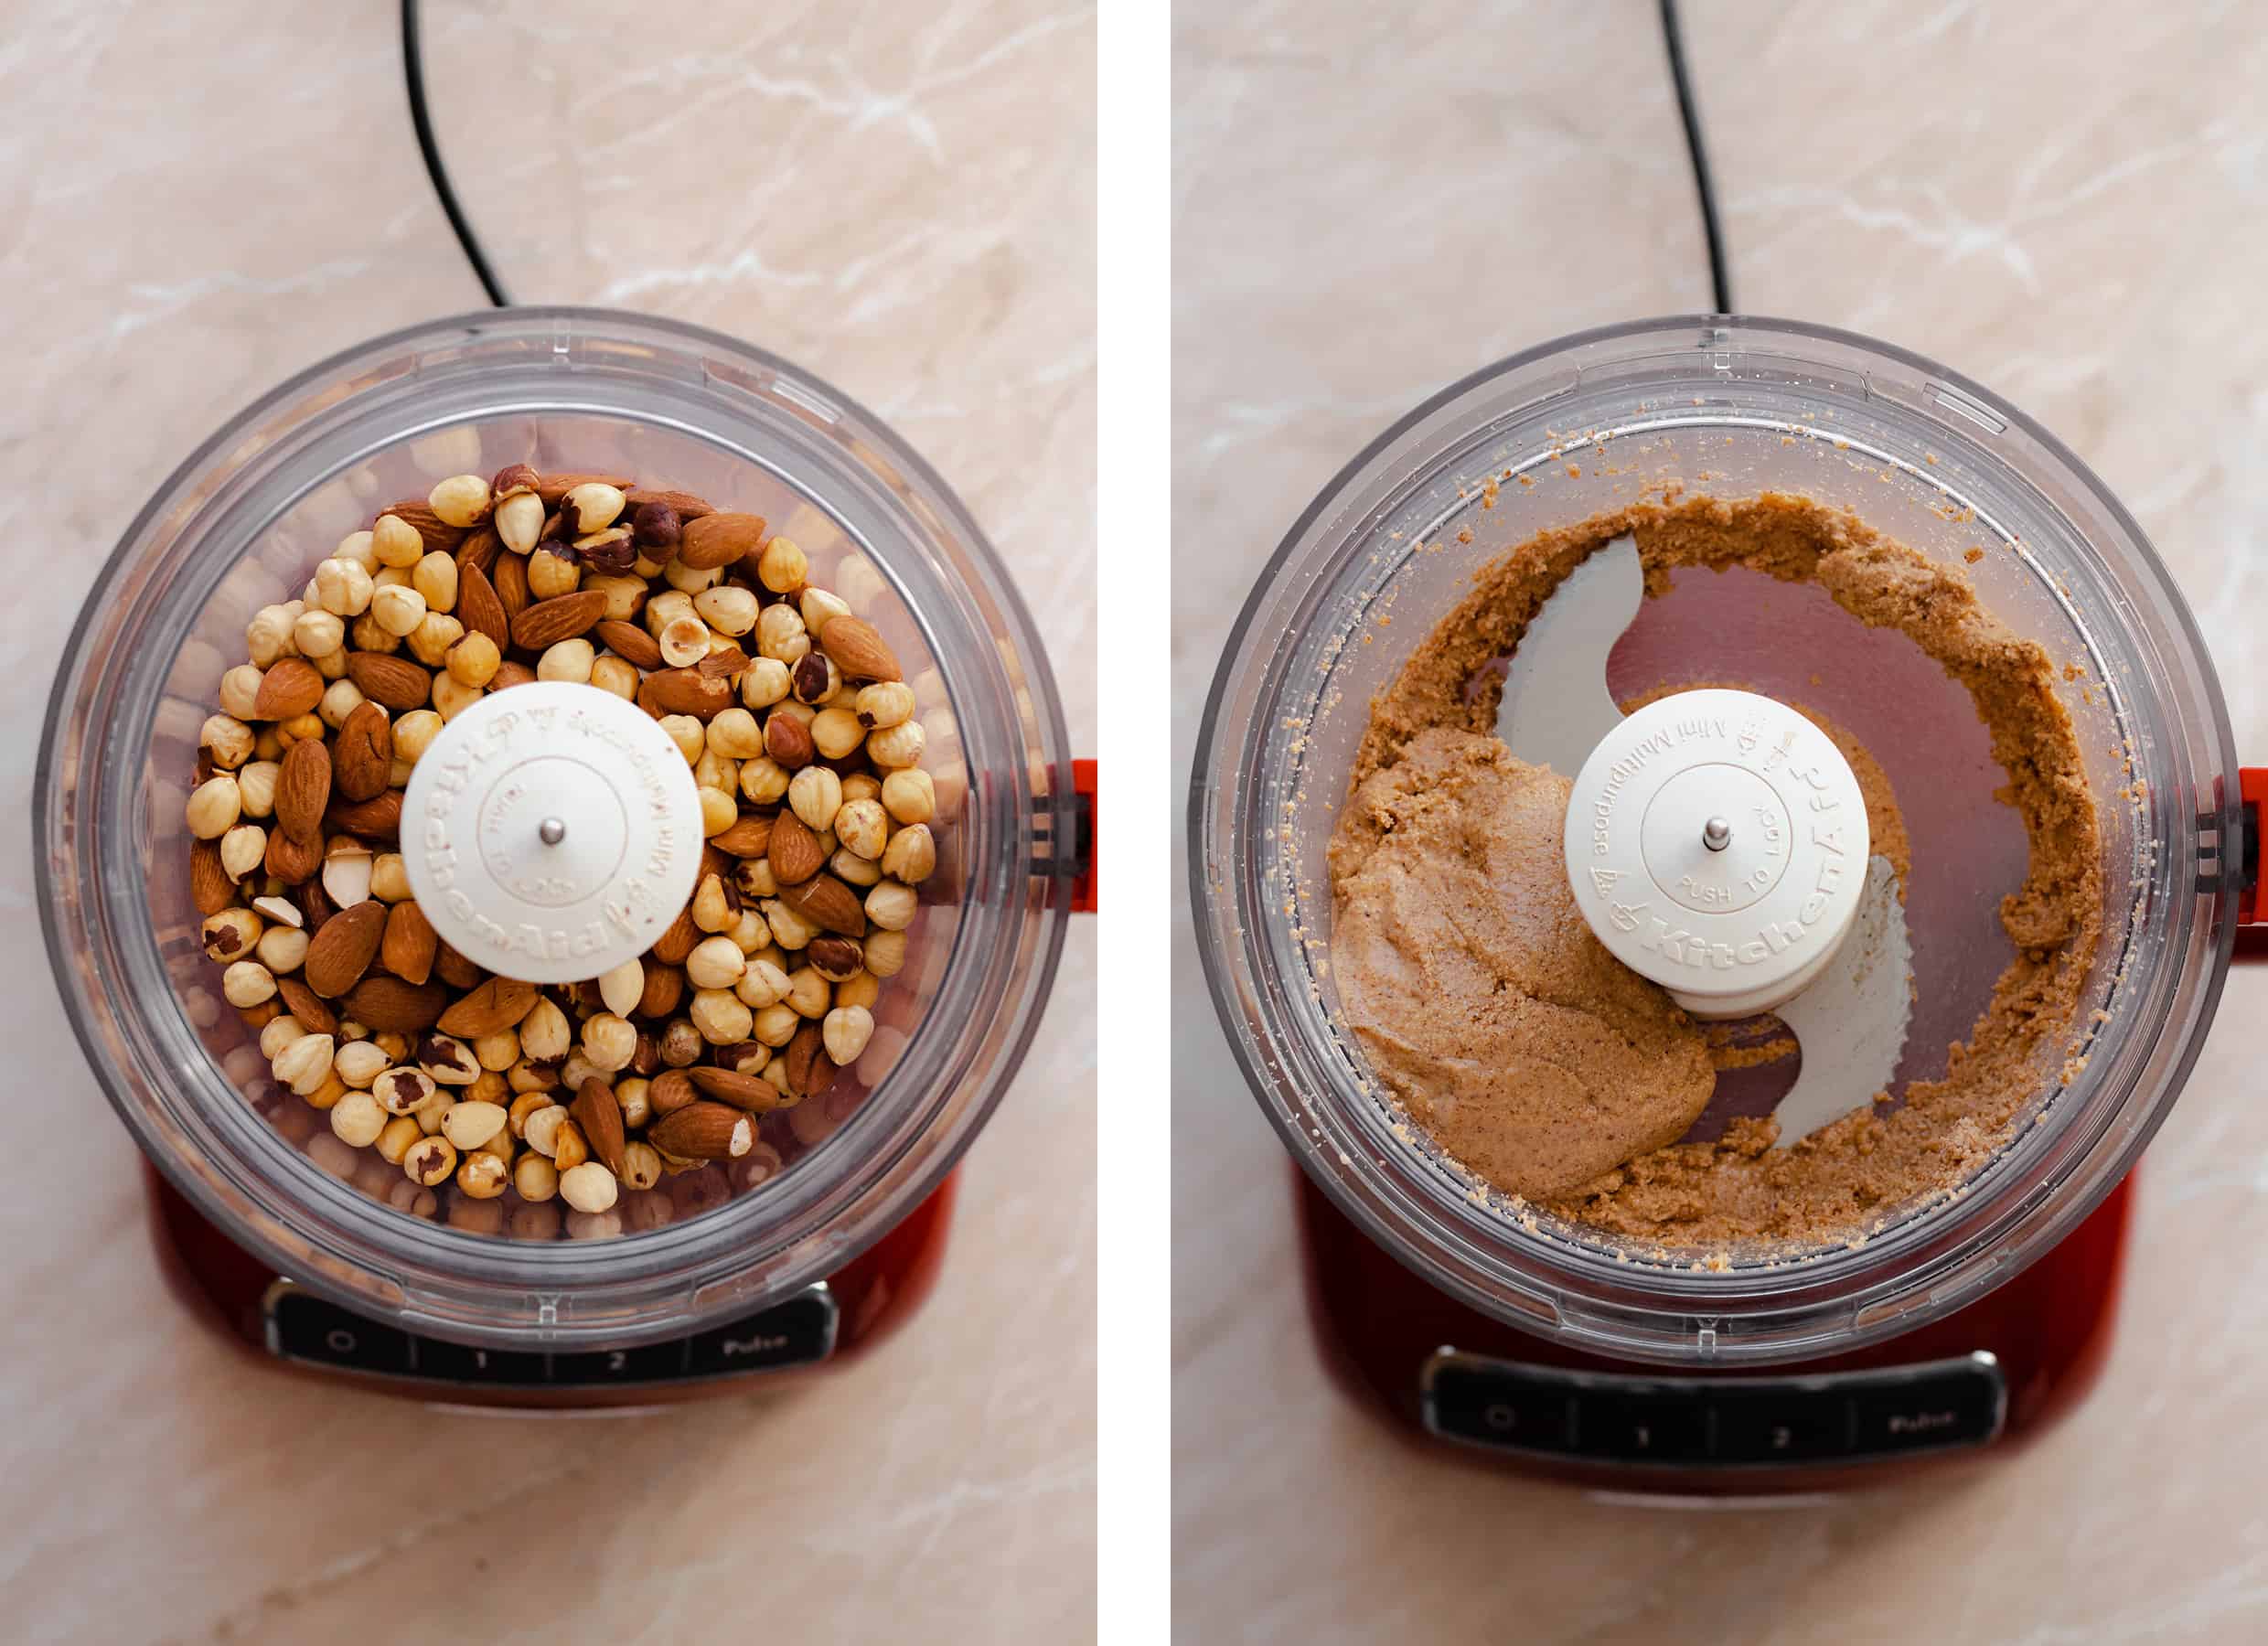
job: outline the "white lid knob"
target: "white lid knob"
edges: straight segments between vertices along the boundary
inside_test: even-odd
[[[413,767],[401,814],[401,850],[413,894],[440,936],[476,963],[500,975],[537,983],[586,980],[647,951],[673,921],[694,892],[703,841],[701,805],[690,770],[667,732],[636,705],[588,684],[536,681],[484,697],[445,724]]]
[[[1574,781],[1565,833],[1566,860],[1578,906],[1593,931],[1620,961],[1659,984],[1696,1017],[1728,1020],[1768,1010],[1792,998],[1820,973],[1849,931],[1866,882],[1870,843],[1862,792],[1847,763],[1823,732],[1785,705],[1748,691],[1706,689],[1673,694],[1626,716],[1596,745]]]

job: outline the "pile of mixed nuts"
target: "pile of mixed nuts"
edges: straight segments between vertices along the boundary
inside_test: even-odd
[[[809,583],[806,553],[759,518],[616,476],[539,475],[517,465],[487,479],[459,474],[342,540],[296,599],[262,608],[247,625],[248,661],[226,671],[200,737],[198,783],[187,801],[191,890],[225,999],[254,1031],[273,1081],[326,1115],[331,1134],[401,1172],[384,1198],[416,1215],[437,1215],[444,1189],[456,1226],[537,1237],[568,1230],[584,1235],[619,1232],[618,1197],[719,1163],[731,1188],[751,1188],[781,1168],[764,1120],[820,1093],[867,1048],[882,982],[903,967],[920,884],[936,867],[936,802],[915,695],[879,632],[835,593]],[[707,840],[695,894],[648,953],[586,983],[544,988],[487,973],[441,940],[414,901],[398,843],[404,785],[440,727],[482,696],[535,679],[584,682],[636,702],[660,721],[695,775]],[[686,1203],[647,1194],[648,1223]]]

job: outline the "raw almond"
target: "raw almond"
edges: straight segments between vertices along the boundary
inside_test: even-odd
[[[192,844],[190,860],[190,888],[193,903],[201,916],[216,914],[234,902],[235,888],[222,865],[217,840],[197,839]]]
[[[298,657],[279,657],[265,672],[253,701],[252,719],[270,722],[290,719],[315,710],[328,684],[312,664]]]
[[[583,635],[604,615],[606,593],[596,590],[581,590],[530,604],[510,621],[511,643],[523,649],[538,653],[564,639]]]
[[[685,1071],[701,1093],[747,1112],[769,1112],[780,1106],[780,1095],[776,1087],[760,1076],[715,1066],[698,1066]]]
[[[656,1149],[682,1158],[705,1160],[738,1158],[747,1153],[754,1143],[754,1123],[749,1115],[722,1103],[696,1101],[663,1117],[650,1125],[647,1135]]]
[[[535,984],[497,976],[477,986],[439,1016],[438,1025],[444,1032],[469,1041],[517,1026],[533,1010],[541,995]]]
[[[302,913],[304,925],[311,938],[337,914],[337,909],[321,885],[319,879],[311,878],[294,890],[294,895]]]
[[[827,856],[818,837],[792,812],[782,812],[774,821],[766,852],[778,885],[787,887],[806,882],[820,871]]]
[[[374,700],[365,700],[351,711],[341,724],[332,759],[332,784],[349,803],[374,799],[390,786],[392,756],[390,721],[384,709]]]
[[[428,982],[437,953],[438,940],[436,932],[413,899],[393,904],[388,913],[379,961],[385,970],[415,985]]]
[[[460,567],[458,596],[455,614],[468,633],[476,632],[486,635],[502,651],[510,645],[509,617],[484,568],[477,566]]]
[[[348,676],[368,699],[397,713],[406,713],[425,706],[431,694],[432,674],[410,658],[386,653],[350,651],[346,662]]]
[[[583,1081],[571,1106],[571,1117],[581,1128],[591,1155],[619,1177],[624,1171],[625,1130],[620,1106],[611,1086],[604,1080],[593,1075]]]
[[[469,572],[486,572],[495,562],[502,550],[501,540],[490,523],[485,521],[469,532],[455,551],[461,589],[465,574]]]
[[[678,914],[653,946],[651,952],[654,957],[669,967],[679,967],[705,935],[692,918],[690,903]]]
[[[761,815],[744,815],[733,824],[721,833],[711,838],[708,844],[725,853],[740,858],[754,858],[765,856],[774,821],[772,817]]]
[[[385,508],[380,513],[394,515],[419,531],[427,551],[451,551],[456,548],[465,536],[465,529],[451,527],[442,520],[423,499],[408,499]]]
[[[335,999],[352,991],[378,954],[386,925],[386,907],[373,899],[338,912],[313,937],[303,963],[302,975],[306,985],[316,995]],[[372,1027],[380,1027],[357,1010],[352,1015]]]
[[[286,1010],[301,1026],[313,1034],[335,1034],[338,1021],[335,1012],[298,977],[284,977],[277,979],[277,989]]]
[[[767,719],[765,728],[765,748],[768,756],[790,771],[799,770],[816,759],[816,747],[808,728],[794,715],[775,711]]]
[[[270,831],[264,860],[265,871],[289,885],[297,885],[309,881],[320,871],[325,856],[324,843],[319,833],[311,840],[295,839],[281,827]]]
[[[782,883],[779,899],[809,921],[829,931],[853,937],[864,937],[868,922],[859,895],[833,875],[817,874],[799,884]]]
[[[660,962],[657,957],[648,956],[644,963],[644,988],[635,1015],[648,1018],[664,1018],[673,1011],[683,997],[685,978],[679,967]]]
[[[297,740],[284,754],[277,779],[273,801],[274,815],[281,828],[301,844],[320,839],[324,813],[331,796],[333,777],[331,754],[320,737]]]
[[[444,982],[461,990],[476,989],[487,977],[485,970],[444,941],[438,944],[434,969]]]
[[[688,714],[705,722],[733,704],[734,693],[728,680],[703,675],[697,667],[658,670],[647,675],[640,689],[641,698],[649,695],[664,714]]]
[[[847,679],[874,681],[897,681],[903,679],[898,661],[872,625],[856,616],[844,615],[833,617],[823,625],[818,636],[821,648]]]
[[[698,673],[710,679],[725,679],[738,675],[748,668],[751,660],[743,649],[736,646],[730,646],[711,652],[694,666]]]
[[[360,836],[389,839],[399,838],[403,791],[390,788],[373,799],[349,803],[334,801],[326,814],[326,821],[333,829]]]
[[[713,512],[688,519],[684,521],[678,558],[679,563],[692,570],[707,570],[732,564],[753,553],[760,552],[765,537],[765,519],[751,514]]]
[[[626,493],[633,482],[629,476],[597,473],[563,473],[539,478],[535,483],[535,490],[548,509],[556,509],[567,492],[581,485],[594,483],[609,485]]]
[[[633,514],[642,504],[656,503],[671,508],[682,521],[690,521],[715,512],[711,505],[704,499],[691,493],[677,490],[629,486],[625,488],[626,514]]]
[[[807,1020],[796,1031],[779,1060],[788,1091],[799,1099],[820,1096],[830,1084],[838,1068],[825,1053],[822,1023]]]
[[[348,1016],[375,1031],[420,1031],[433,1026],[448,1001],[448,989],[437,984],[416,986],[382,973],[365,978],[348,995],[343,1002]],[[335,926],[351,912],[343,912],[328,924]]]
[[[659,1117],[669,1115],[697,1100],[700,1092],[685,1069],[671,1068],[653,1077],[647,1088],[648,1106],[655,1117]]]
[[[626,661],[641,670],[659,669],[664,662],[658,644],[645,630],[635,624],[618,620],[604,620],[595,625],[595,634],[604,644]]]
[[[492,570],[492,583],[508,624],[532,603],[533,597],[528,580],[526,557],[513,553],[501,558]],[[508,634],[497,643],[502,647],[508,639]]]

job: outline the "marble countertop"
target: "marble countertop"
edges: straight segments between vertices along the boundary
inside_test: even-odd
[[[1779,1512],[1679,1512],[1620,1506],[1409,1448],[1325,1384],[1304,1330],[1281,1152],[1226,1055],[1182,915],[1174,981],[1177,1625],[1189,1641],[2225,1641],[2268,1633],[2268,1527],[2253,1462],[2268,1441],[2268,1087],[2246,1030],[2268,1006],[2268,977],[2235,974],[2199,1066],[2142,1170],[2123,1316],[2105,1378],[2075,1415],[2027,1449],[1928,1480]],[[2241,750],[2268,751],[2268,529],[2249,488],[2268,435],[2268,352],[2256,278],[2268,254],[2268,46],[2240,7],[2185,13],[1871,0],[1844,5],[1688,5],[1685,24],[1743,309],[1858,328],[1938,358],[1994,387],[2058,432],[2132,508],[2186,590],[2213,648]],[[1703,242],[1651,5],[1422,4],[1391,10],[1330,0],[1182,8],[1175,58],[1175,732],[1183,774],[1219,647],[1259,566],[1308,499],[1377,431],[1436,388],[1517,348],[1582,326],[1708,306]]]
[[[1039,1042],[966,1169],[954,1252],[931,1304],[876,1355],[807,1390],[620,1421],[538,1424],[445,1415],[250,1367],[174,1305],[151,1259],[137,1161],[65,1029],[37,934],[27,802],[0,818],[0,901],[14,916],[0,1010],[21,1168],[1,1210],[8,1351],[0,1366],[0,1494],[13,1523],[0,1558],[0,1606],[11,1641],[213,1641],[895,1639],[912,1617],[936,1640],[1082,1638],[1094,1618],[1094,923],[1076,923]],[[652,0],[630,12],[593,0],[432,0],[424,27],[434,119],[464,205],[519,299],[630,306],[716,326],[799,361],[880,412],[949,477],[1008,560],[1043,629],[1078,749],[1094,747],[1093,15],[1083,4],[977,0],[922,16],[792,0],[754,10]],[[0,771],[27,802],[44,697],[70,621],[101,559],[158,480],[223,417],[288,374],[365,337],[482,302],[423,175],[405,111],[392,7],[29,3],[0,66],[0,271],[12,383],[0,427],[16,501],[0,636],[9,689]]]

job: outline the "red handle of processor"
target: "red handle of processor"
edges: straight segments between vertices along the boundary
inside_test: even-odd
[[[2268,767],[2247,767],[2240,769],[2240,794],[2244,827],[2238,927],[2233,957],[2239,961],[2268,961],[2268,876],[2261,872],[2260,850],[2263,817],[2268,815]]]

